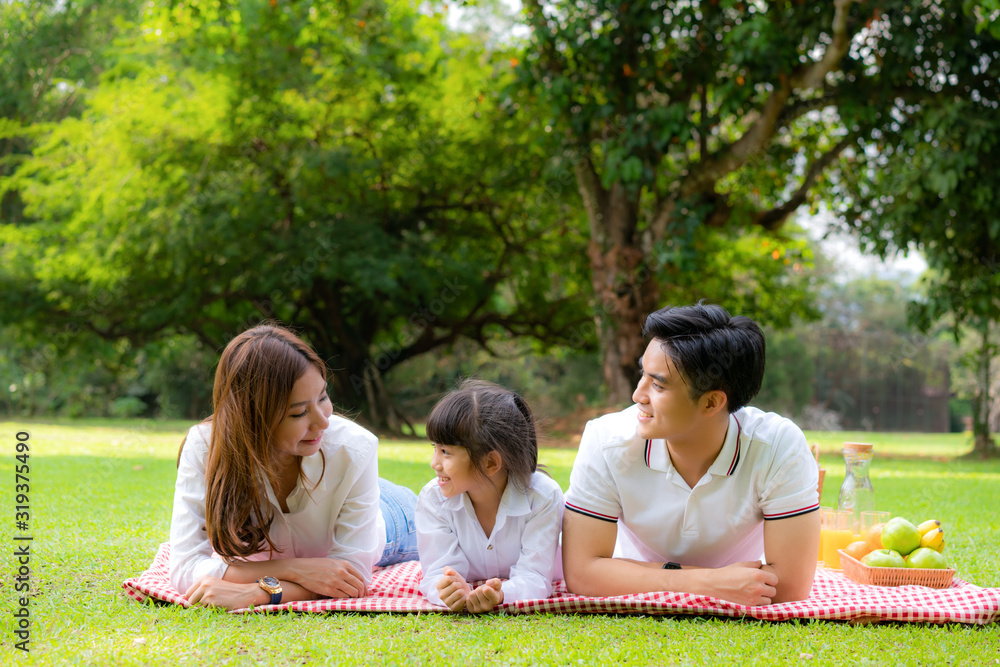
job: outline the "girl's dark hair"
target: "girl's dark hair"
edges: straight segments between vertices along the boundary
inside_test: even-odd
[[[531,475],[536,471],[538,452],[535,423],[530,409],[518,394],[493,383],[469,379],[439,401],[431,412],[426,427],[427,438],[436,444],[462,447],[468,449],[473,466],[485,476],[482,461],[492,450],[498,453],[509,478],[521,491],[529,488]]]
[[[742,316],[731,316],[724,308],[699,301],[696,305],[680,307],[667,307],[649,314],[644,322],[643,335],[660,342],[665,352],[689,385],[691,398],[695,400],[708,391],[720,390],[726,393],[729,413],[734,412],[747,404],[760,390],[764,373],[766,347],[763,332],[753,320]]]

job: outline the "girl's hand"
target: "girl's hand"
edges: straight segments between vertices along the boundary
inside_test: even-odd
[[[231,582],[215,577],[207,576],[202,578],[194,584],[186,591],[185,596],[192,605],[214,607],[231,610],[266,604],[270,601],[270,597],[257,583],[245,584]]]
[[[466,603],[466,609],[471,613],[483,613],[491,610],[503,602],[504,597],[500,579],[493,578],[469,593]]]
[[[298,558],[284,560],[290,570],[282,577],[299,584],[305,589],[326,597],[335,598],[355,598],[367,596],[367,588],[363,578],[354,565],[346,561],[326,558]],[[277,563],[282,561],[271,561]]]
[[[442,601],[451,611],[456,612],[462,611],[465,607],[466,603],[466,599],[470,593],[471,588],[462,576],[450,567],[445,567],[443,571],[443,576],[438,581],[436,585],[439,595]]]

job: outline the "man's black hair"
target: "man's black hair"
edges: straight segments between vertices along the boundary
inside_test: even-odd
[[[643,326],[643,335],[660,342],[664,351],[681,374],[691,390],[691,396],[695,400],[708,391],[721,390],[726,394],[730,414],[748,404],[761,388],[765,365],[765,339],[760,327],[751,319],[741,316],[732,317],[722,306],[700,303],[689,306],[663,308],[648,315]]]

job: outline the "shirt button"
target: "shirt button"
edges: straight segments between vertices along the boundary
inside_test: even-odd
[[[487,550],[491,550],[493,549],[493,545],[491,543],[487,548]]]

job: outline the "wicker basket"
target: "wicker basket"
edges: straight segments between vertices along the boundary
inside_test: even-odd
[[[954,569],[893,568],[887,567],[869,567],[849,555],[843,550],[839,550],[842,571],[848,578],[859,583],[880,586],[918,585],[933,588],[941,589],[950,587],[955,573]]]

